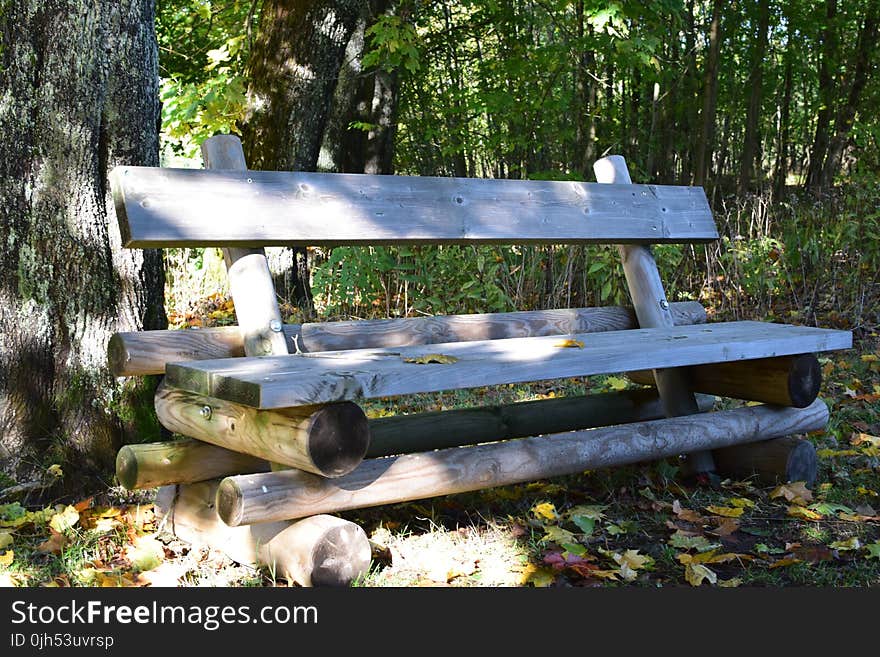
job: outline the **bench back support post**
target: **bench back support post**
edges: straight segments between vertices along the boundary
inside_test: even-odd
[[[618,245],[618,247],[631,299],[641,328],[672,328],[674,324],[660,276],[650,246],[636,244]],[[685,371],[678,369],[653,370],[655,381],[667,417],[691,415],[699,412],[698,404],[688,384]],[[623,184],[633,184],[624,157],[617,155],[612,155],[594,162],[594,170],[598,183]],[[707,451],[688,454],[689,467],[697,473],[714,471],[714,465],[711,453]]]
[[[264,249],[260,248],[224,248],[223,253],[227,268],[230,291],[235,307],[236,317],[242,334],[246,356],[282,355],[289,353],[283,331],[283,325],[273,282]],[[203,142],[201,147],[205,169],[248,170],[240,139],[232,135],[217,135]]]

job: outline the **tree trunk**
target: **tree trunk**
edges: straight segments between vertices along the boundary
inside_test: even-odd
[[[834,101],[836,87],[834,75],[836,64],[838,47],[837,28],[837,0],[826,0],[826,20],[822,35],[822,53],[819,71],[819,91],[820,107],[818,112],[813,142],[810,152],[810,159],[806,182],[807,189],[816,190],[821,188],[822,171],[828,147],[829,134],[829,127]]]
[[[106,346],[113,332],[164,328],[162,256],[156,251],[121,250],[121,240],[106,182],[108,170],[117,165],[158,165],[158,77],[154,0],[89,1],[85,0],[8,0],[0,12],[0,97],[0,129],[5,137],[0,144],[0,263],[0,460],[4,474],[15,479],[34,477],[56,462],[64,469],[63,489],[82,491],[89,478],[108,478],[124,435],[137,432],[140,440],[160,437],[159,429],[149,403],[156,381],[118,385],[106,367]]]
[[[710,41],[708,54],[706,59],[702,95],[702,111],[700,123],[700,130],[695,151],[694,175],[693,184],[697,186],[702,186],[706,183],[708,170],[711,157],[712,144],[714,140],[718,79],[718,66],[721,38],[721,0],[714,0],[712,6],[712,16],[709,37]]]
[[[834,133],[830,140],[819,183],[821,188],[826,189],[832,186],[834,176],[839,169],[844,149],[848,141],[855,115],[860,103],[862,93],[866,85],[871,64],[871,55],[875,48],[878,34],[878,2],[872,2],[868,14],[860,30],[851,66],[851,72],[848,76],[852,81],[846,100],[839,109],[835,120]]]
[[[775,168],[773,176],[773,183],[774,189],[773,198],[777,200],[782,198],[785,188],[786,180],[788,173],[789,143],[790,139],[793,66],[793,58],[791,53],[792,43],[791,39],[792,31],[789,23],[786,43],[785,58],[785,66],[782,104],[780,109],[779,132],[777,147]]]
[[[760,136],[759,123],[762,105],[763,67],[768,41],[769,17],[769,0],[758,0],[758,19],[757,32],[751,58],[750,72],[745,95],[749,98],[748,103],[744,143],[741,157],[738,188],[738,192],[742,193],[751,187],[755,173],[755,161],[759,151]]]
[[[363,9],[363,0],[265,0],[260,28],[248,65],[248,95],[249,115],[241,130],[248,165],[253,169],[314,171],[317,167],[320,148],[330,112],[330,107],[347,46]],[[309,315],[312,307],[307,257],[304,249],[285,249],[270,259],[276,278],[276,289]]]

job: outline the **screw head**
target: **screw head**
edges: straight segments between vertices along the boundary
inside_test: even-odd
[[[669,305],[668,301],[664,298],[659,300],[659,304],[662,310],[667,310],[669,309]]]
[[[280,332],[282,329],[282,324],[280,320],[274,319],[269,322],[269,328],[274,332]]]
[[[210,420],[212,416],[212,408],[206,405],[201,407],[199,411],[199,415],[206,420]]]

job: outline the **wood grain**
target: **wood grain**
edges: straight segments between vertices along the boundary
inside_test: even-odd
[[[685,378],[688,390],[732,398],[804,408],[816,399],[821,385],[821,368],[815,355],[811,354],[798,355],[705,365],[696,365],[686,368]],[[653,386],[654,377],[651,371],[639,371],[627,373],[634,382]]]
[[[283,325],[283,332],[289,353],[295,353],[298,348],[304,352],[329,351],[361,348],[390,347],[475,340],[598,332],[638,328],[632,309],[613,307],[558,309],[533,311],[329,322]],[[191,360],[205,360],[245,356],[243,344],[238,327],[230,326],[201,329],[164,330],[117,333],[112,336],[108,348],[108,361],[113,376],[137,376],[164,373],[166,363]],[[706,323],[705,309],[697,302],[679,302],[670,305],[675,325]]]
[[[206,545],[223,553],[240,564],[264,567],[276,577],[301,586],[324,586],[347,587],[366,574],[371,563],[371,551],[369,541],[363,530],[353,523],[328,515],[318,515],[294,522],[284,521],[230,528],[218,518],[214,504],[219,481],[210,481],[197,484],[163,487],[158,491],[156,505],[157,516],[176,536],[196,546]]]
[[[367,420],[371,439],[365,457],[372,458],[536,435],[655,419],[664,417],[655,389],[639,389],[471,408],[411,414]],[[129,490],[148,488],[178,483],[188,483],[232,475],[269,471],[268,461],[192,439],[124,446],[118,453],[116,464],[117,479]],[[701,411],[711,410],[715,397],[698,395]]]
[[[406,394],[655,368],[666,368],[850,348],[852,339],[851,332],[745,321],[658,329],[640,329],[570,336],[584,343],[584,348],[560,348],[557,336],[480,341],[411,347],[324,352],[291,356],[213,360],[171,364],[166,367],[167,379],[174,387],[259,408],[277,408]],[[451,364],[412,364],[404,360],[436,352],[459,359]]]
[[[581,471],[668,457],[697,450],[706,450],[818,429],[826,425],[829,410],[820,399],[805,409],[756,406],[583,431],[573,432],[365,461],[353,472],[341,478],[330,480],[306,473],[290,471],[228,477],[221,482],[217,495],[217,512],[224,522],[232,526],[300,517],[317,513],[333,512],[458,493],[576,473]]]
[[[369,441],[369,431],[366,416],[358,406],[350,402],[335,403],[317,407],[307,406],[266,411],[177,389],[163,382],[155,393],[155,408],[158,419],[170,431],[237,452],[244,453],[289,467],[294,467],[328,477],[337,477],[350,471],[364,459]]]
[[[214,171],[124,166],[115,168],[109,177],[125,247],[134,248],[189,246],[247,247],[273,245],[316,245],[479,243],[552,243],[707,242],[719,237],[702,188],[653,185],[622,186],[577,182],[504,180],[263,171]]]
[[[726,476],[742,479],[755,478],[760,484],[769,485],[799,481],[804,481],[809,488],[813,488],[818,476],[818,459],[815,447],[810,441],[794,436],[785,436],[776,439],[732,446],[712,451],[719,472]]]

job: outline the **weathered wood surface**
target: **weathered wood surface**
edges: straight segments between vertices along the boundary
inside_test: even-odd
[[[553,243],[706,242],[719,237],[702,188],[654,185],[621,186],[579,182],[533,181],[262,171],[213,171],[125,166],[114,169],[110,177],[117,215],[126,248],[189,246],[343,245],[395,243]]]
[[[686,367],[685,380],[689,390],[714,395],[802,408],[807,406],[816,399],[821,385],[821,369],[815,354],[801,354],[799,355]],[[645,370],[627,373],[634,382],[647,385],[654,385],[653,373]]]
[[[573,335],[569,337],[584,343],[583,348],[561,348],[559,336],[507,339],[395,348],[323,352],[291,356],[215,360],[170,364],[166,368],[168,384],[182,389],[259,408],[277,408],[414,393],[646,369],[674,367],[848,348],[851,344],[851,332],[757,322],[746,321],[658,329],[644,329]],[[415,364],[404,360],[435,353],[453,357],[458,361],[446,364]]]
[[[340,350],[361,348],[390,347],[476,340],[599,332],[638,328],[633,310],[622,307],[598,307],[497,313],[329,322],[283,325],[283,331],[289,353]],[[118,333],[111,338],[108,348],[108,362],[114,376],[135,376],[164,373],[166,363],[191,360],[204,360],[245,356],[238,326],[200,329],[172,330]],[[679,302],[670,305],[675,325],[706,323],[705,309],[697,302]]]
[[[284,466],[297,468],[328,477],[336,477],[349,472],[363,460],[370,440],[366,415],[355,403],[345,402],[317,406],[304,406],[266,411],[177,389],[162,382],[155,393],[155,408],[158,419],[170,431],[237,452],[250,454]]]
[[[629,244],[617,244],[633,306],[641,328],[671,328],[674,324],[658,269],[649,245]],[[693,394],[687,386],[684,373],[680,370],[655,368],[652,376],[664,405],[667,417],[690,415],[698,412],[697,404]],[[618,155],[612,155],[594,162],[594,170],[598,183],[631,185],[632,181],[624,158]],[[711,472],[714,468],[710,453],[696,453],[687,456],[698,472]]]
[[[369,419],[370,440],[365,458],[372,458],[558,432],[648,420],[664,417],[655,389],[641,389],[535,401]],[[173,441],[124,446],[118,453],[116,475],[121,484],[130,490],[180,483],[188,483],[232,475],[269,471],[268,461],[191,439]],[[698,395],[701,411],[711,410],[715,397]]]
[[[237,563],[265,567],[278,578],[304,586],[348,586],[367,573],[371,562],[370,542],[363,530],[356,525],[332,516],[318,515],[294,522],[284,521],[230,528],[218,518],[214,505],[218,482],[210,481],[197,484],[164,487],[159,490],[156,503],[157,515],[176,536],[197,546],[205,545],[222,552]]]
[[[244,350],[247,356],[257,356],[288,353],[287,345],[282,331],[283,324],[266,255],[262,248],[224,248],[223,252],[229,284]],[[247,166],[240,140],[233,135],[216,135],[203,142],[201,147],[205,168],[210,170],[247,171]],[[246,211],[234,218],[239,225],[250,226],[252,219]]]
[[[822,400],[816,400],[810,407],[799,409],[771,406],[758,406],[580,431],[365,461],[350,474],[332,480],[297,471],[289,471],[227,477],[220,484],[217,495],[217,512],[225,523],[234,526],[400,502],[554,477],[594,469],[668,457],[697,450],[706,450],[813,430],[826,426],[828,409]]]
[[[799,481],[804,481],[808,487],[812,488],[817,480],[818,470],[818,459],[814,445],[810,441],[794,436],[785,436],[776,439],[727,447],[713,451],[713,456],[719,472],[725,476],[745,479],[753,477],[759,482],[766,485]]]

